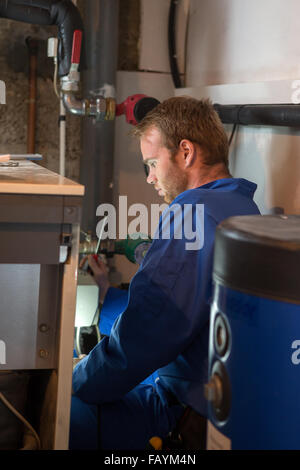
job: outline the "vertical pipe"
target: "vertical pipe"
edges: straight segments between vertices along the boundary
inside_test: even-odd
[[[65,166],[66,144],[66,111],[63,102],[62,95],[60,98],[60,105],[59,126],[59,173],[61,176],[65,176]]]
[[[27,135],[27,153],[35,153],[35,135],[36,113],[36,102],[37,80],[37,63],[38,41],[29,37],[26,40],[29,52],[29,89],[28,112]]]
[[[115,87],[116,77],[118,46],[118,18],[119,4],[118,0],[86,0],[84,16],[85,30],[85,44],[87,60],[86,69],[83,73],[83,93],[85,97],[94,97],[105,84]],[[82,230],[95,232],[96,226],[96,208],[103,202],[112,203],[113,156],[114,146],[114,121],[96,122],[90,118],[83,118],[82,127],[82,151],[80,175],[80,182],[85,185],[85,196],[83,205]]]

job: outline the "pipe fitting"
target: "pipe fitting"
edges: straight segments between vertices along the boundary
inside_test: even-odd
[[[98,96],[97,98],[93,99],[86,100],[87,102],[87,109],[86,114],[89,116],[96,118],[97,121],[103,121],[105,120],[106,112],[106,99],[102,96]]]
[[[74,68],[72,71],[72,65],[69,74],[61,78],[61,89],[63,93],[68,92],[76,92],[79,90],[80,74],[77,69]]]
[[[114,120],[116,116],[116,102],[114,98],[106,98],[106,111],[105,120]]]
[[[86,115],[96,118],[96,122],[107,120],[114,120],[116,113],[116,102],[114,98],[105,98],[101,96],[96,97],[98,98],[86,100],[87,106],[86,111]]]
[[[115,117],[116,103],[113,98],[105,98],[102,96],[98,96],[97,98],[89,99],[78,99],[72,91],[67,92],[63,91],[63,103],[66,109],[72,114],[80,116],[88,116],[96,119],[96,121],[113,120]]]
[[[70,93],[62,93],[63,103],[66,109],[72,114],[79,116],[84,116],[88,113],[86,112],[87,106],[87,100],[83,100],[76,98],[74,94],[69,92]]]

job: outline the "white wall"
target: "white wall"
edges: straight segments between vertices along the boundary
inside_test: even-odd
[[[277,80],[300,76],[300,52],[299,29],[300,7],[299,0],[191,0],[189,22],[187,56],[187,86],[198,86],[202,84],[213,84]]]
[[[202,0],[191,0],[189,20],[187,54],[186,84],[190,90],[177,90],[177,94],[188,93],[199,98],[204,94],[213,100],[218,96],[217,102],[221,104],[236,103],[290,103],[292,96],[291,82],[300,77],[300,51],[299,32],[300,2],[296,0]],[[241,127],[231,150],[230,165],[234,176],[242,176],[250,179],[259,185],[255,198],[262,212],[269,212],[275,207],[282,207],[286,213],[300,213],[300,129],[261,127]],[[230,85],[243,82],[248,84],[244,86]]]
[[[141,30],[140,49],[139,70],[156,71],[170,73],[168,47],[168,21],[170,0],[141,0]],[[179,0],[175,22],[177,53],[177,59],[179,71],[183,73],[185,69],[185,47],[187,20],[189,9],[189,4],[190,0]]]

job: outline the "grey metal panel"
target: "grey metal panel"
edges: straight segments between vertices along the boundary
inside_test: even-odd
[[[59,266],[47,266],[18,264],[0,264],[0,290],[1,294],[0,313],[0,340],[4,342],[6,351],[5,365],[0,363],[0,370],[6,370],[56,368],[56,349],[58,310],[60,301],[59,286],[60,281]]]
[[[57,347],[59,322],[59,316],[61,300],[61,292],[60,287],[62,283],[63,265],[42,265],[40,272],[39,304],[38,307],[38,323],[36,343],[36,368],[40,369],[45,368],[53,368],[57,367],[57,356],[58,352]]]
[[[38,306],[40,265],[8,265],[0,264],[0,289],[1,293],[0,316],[0,334],[1,340],[6,344],[6,364],[0,364],[0,369],[26,369],[35,368]]]

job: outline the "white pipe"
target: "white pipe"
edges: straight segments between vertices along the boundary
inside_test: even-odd
[[[65,166],[66,144],[66,113],[65,106],[64,106],[62,94],[61,93],[60,100],[60,108],[59,129],[59,173],[61,176],[65,176]]]

